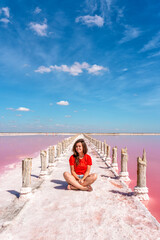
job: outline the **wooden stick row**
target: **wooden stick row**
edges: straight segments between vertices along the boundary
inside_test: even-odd
[[[56,161],[66,152],[68,147],[74,140],[77,136],[78,135],[74,135],[74,136],[65,139],[61,142],[60,142],[56,145],[51,146],[46,150],[42,150],[40,153],[41,166],[41,170],[39,176],[39,178],[44,178],[52,171]],[[22,160],[22,187],[20,192],[20,196],[28,194],[30,194],[32,190],[31,185],[31,181],[32,163],[32,158],[24,158],[26,159]]]
[[[86,134],[83,135],[93,144],[93,145],[100,156],[105,162],[107,166],[111,167],[115,174],[121,179],[126,182],[130,181],[129,174],[127,167],[128,163],[128,157],[127,148],[121,149],[121,170],[118,176],[118,171],[117,152],[117,147],[113,147],[112,150],[112,159],[110,155],[110,150],[111,148],[105,141],[103,142],[96,139]],[[135,195],[137,195],[140,200],[149,200],[148,191],[148,189],[146,185],[146,165],[147,167],[146,153],[144,149],[142,158],[138,157],[137,160],[137,185],[134,189]]]

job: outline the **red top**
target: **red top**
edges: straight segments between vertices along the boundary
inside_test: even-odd
[[[76,165],[75,159],[76,158],[72,155],[69,160],[70,165],[74,165],[74,169],[76,173],[76,174],[81,175],[85,173],[87,169],[87,165],[92,165],[92,161],[91,157],[87,154],[86,153],[82,159],[79,159],[79,165]]]

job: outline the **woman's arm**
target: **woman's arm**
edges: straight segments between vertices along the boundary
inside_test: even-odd
[[[74,165],[70,165],[70,170],[72,175],[74,176],[76,180],[80,180],[77,175],[74,168]]]
[[[87,169],[82,179],[80,179],[80,183],[83,183],[85,179],[86,179],[90,172],[91,166],[92,165],[87,165]]]

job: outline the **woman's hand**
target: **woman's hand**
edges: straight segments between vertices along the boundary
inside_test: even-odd
[[[84,182],[84,180],[83,179],[79,179],[79,182],[82,186]]]

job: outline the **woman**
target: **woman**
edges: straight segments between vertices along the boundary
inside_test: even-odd
[[[95,174],[90,174],[91,164],[92,166],[92,161],[91,157],[87,154],[88,148],[87,150],[87,146],[84,140],[82,139],[78,139],[74,144],[72,149],[74,154],[70,157],[69,161],[70,165],[71,174],[68,172],[64,172],[64,177],[68,184],[67,189],[70,190],[76,190],[91,191],[93,190],[91,186],[90,185],[97,179],[97,175],[94,173]]]

